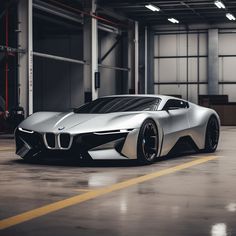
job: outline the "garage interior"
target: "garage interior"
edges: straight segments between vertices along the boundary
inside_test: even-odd
[[[236,235],[235,217],[236,211],[236,193],[234,184],[235,172],[236,106],[236,2],[229,0],[182,0],[153,1],[139,0],[122,0],[116,1],[98,0],[0,0],[0,174],[0,235],[78,235],[206,235],[217,236]],[[221,132],[219,145],[217,151],[211,154],[189,152],[181,155],[162,157],[151,166],[140,166],[134,161],[103,160],[81,163],[70,160],[50,160],[33,163],[24,162],[15,154],[14,129],[23,119],[38,111],[69,111],[99,97],[119,94],[160,94],[174,96],[216,110],[221,120]]]

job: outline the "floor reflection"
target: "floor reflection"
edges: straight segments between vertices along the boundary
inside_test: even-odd
[[[236,212],[236,203],[231,203],[226,206],[227,211],[232,212]]]
[[[225,223],[219,223],[214,225],[213,224],[211,231],[211,236],[227,236],[227,227]]]

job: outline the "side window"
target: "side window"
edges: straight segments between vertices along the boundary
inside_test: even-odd
[[[163,108],[163,110],[167,110],[182,109],[180,108],[184,109],[189,108],[189,104],[187,102],[180,100],[175,99],[171,99],[169,100],[168,100]]]
[[[153,105],[151,109],[151,111],[158,111],[158,108],[161,100],[159,99],[157,99]]]

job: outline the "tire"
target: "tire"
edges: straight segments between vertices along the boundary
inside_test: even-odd
[[[219,138],[219,123],[216,117],[215,116],[211,116],[208,122],[206,130],[205,143],[205,147],[204,152],[209,153],[215,152],[216,148],[217,149]]]
[[[137,157],[138,161],[142,164],[152,164],[155,160],[157,157],[159,143],[158,136],[158,131],[157,127],[155,123],[152,119],[148,119],[143,122],[143,123],[140,129],[138,138],[137,147]]]

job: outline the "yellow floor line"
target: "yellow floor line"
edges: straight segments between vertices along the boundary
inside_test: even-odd
[[[76,191],[84,192],[95,191],[93,189],[76,189]]]
[[[2,230],[21,223],[37,218],[64,208],[78,204],[98,197],[116,191],[138,184],[142,183],[146,181],[166,175],[200,164],[213,160],[217,158],[216,156],[206,156],[189,162],[155,172],[139,177],[126,180],[106,187],[91,191],[78,195],[59,201],[37,208],[5,219],[0,220],[0,230]]]
[[[10,148],[0,148],[0,151],[15,151],[15,149],[13,148],[8,147]]]

